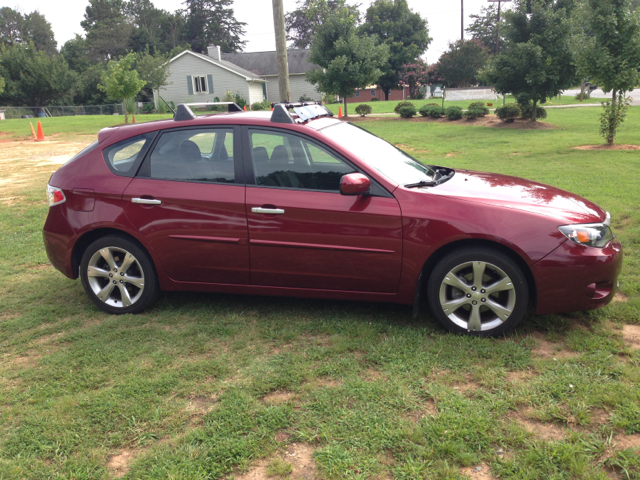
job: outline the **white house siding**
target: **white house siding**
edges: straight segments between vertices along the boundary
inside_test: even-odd
[[[190,54],[185,54],[171,63],[169,68],[171,73],[168,78],[169,85],[160,90],[160,94],[167,102],[172,101],[176,104],[185,103],[212,102],[215,97],[222,99],[226,91],[230,90],[235,94],[237,90],[245,99],[249,98],[249,85],[245,77],[229,71]],[[204,75],[213,75],[213,92],[189,94],[187,76]],[[256,83],[260,88],[262,90],[261,84]]]
[[[303,95],[314,100],[322,101],[322,94],[316,91],[315,85],[308,83],[304,74],[293,74],[289,76],[291,101],[295,102],[299,101],[300,97]],[[267,76],[265,77],[268,81],[267,86],[268,100],[275,103],[280,102],[279,93],[279,84],[277,76]]]
[[[261,102],[264,100],[263,87],[263,83],[253,82],[248,82],[249,90],[249,94],[248,103],[252,105],[255,103]]]

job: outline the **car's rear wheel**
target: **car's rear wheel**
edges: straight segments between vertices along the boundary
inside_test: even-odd
[[[503,334],[513,329],[522,320],[528,305],[528,288],[525,276],[514,260],[497,250],[477,247],[458,250],[447,255],[437,264],[430,276],[427,289],[427,297],[432,314],[446,328],[454,332],[471,334],[481,336],[494,336]]]
[[[85,251],[82,257],[80,268],[80,274],[83,286],[87,294],[100,309],[113,314],[139,313],[152,304],[160,293],[156,271],[147,252],[135,243],[123,237],[112,235],[95,240]]]

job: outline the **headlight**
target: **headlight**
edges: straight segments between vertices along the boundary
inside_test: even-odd
[[[598,224],[587,224],[563,226],[559,227],[559,230],[568,238],[577,244],[599,248],[604,248],[609,242],[615,238],[609,226],[605,223],[600,223]]]

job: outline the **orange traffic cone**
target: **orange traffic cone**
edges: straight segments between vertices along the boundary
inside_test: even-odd
[[[45,138],[41,124],[40,120],[39,122],[38,120],[37,127],[37,136],[36,141],[44,141],[45,139]]]
[[[132,123],[134,124],[138,123],[136,121],[135,114],[133,114]]]
[[[271,109],[272,113],[274,110],[274,109],[272,106]]]
[[[341,105],[340,107],[339,105],[338,118],[342,118],[343,114],[342,113]]]
[[[244,110],[246,113],[247,109],[246,104],[244,107]]]
[[[36,140],[36,135],[32,122],[30,122],[30,125],[32,137],[33,140]]]

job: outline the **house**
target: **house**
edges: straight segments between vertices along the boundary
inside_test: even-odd
[[[168,85],[160,89],[159,93],[167,102],[172,101],[176,104],[183,103],[199,103],[214,102],[215,98],[222,99],[227,90],[240,94],[250,105],[267,99],[272,102],[279,101],[276,52],[239,53],[233,54],[221,53],[219,46],[209,46],[207,55],[186,51],[169,60],[169,70]],[[321,100],[321,94],[317,93],[314,86],[306,82],[304,72],[316,66],[307,62],[309,50],[290,50],[289,54],[290,82],[291,100],[296,101],[303,95],[313,99]]]
[[[385,100],[384,91],[375,85],[371,85],[363,89],[356,89],[354,96],[347,98],[347,103],[358,103],[371,101],[374,97],[381,101]],[[409,86],[399,90],[391,90],[389,94],[389,101],[405,100],[410,98]]]
[[[265,52],[243,53],[222,53],[223,59],[253,73],[267,80],[267,99],[271,102],[279,102],[279,86],[277,70],[277,56],[275,51],[267,51]],[[299,101],[303,95],[312,100],[322,100],[322,94],[317,92],[314,85],[306,81],[305,72],[319,67],[315,64],[309,63],[308,58],[310,50],[306,49],[293,49],[287,51],[288,61],[290,92],[290,101]]]

